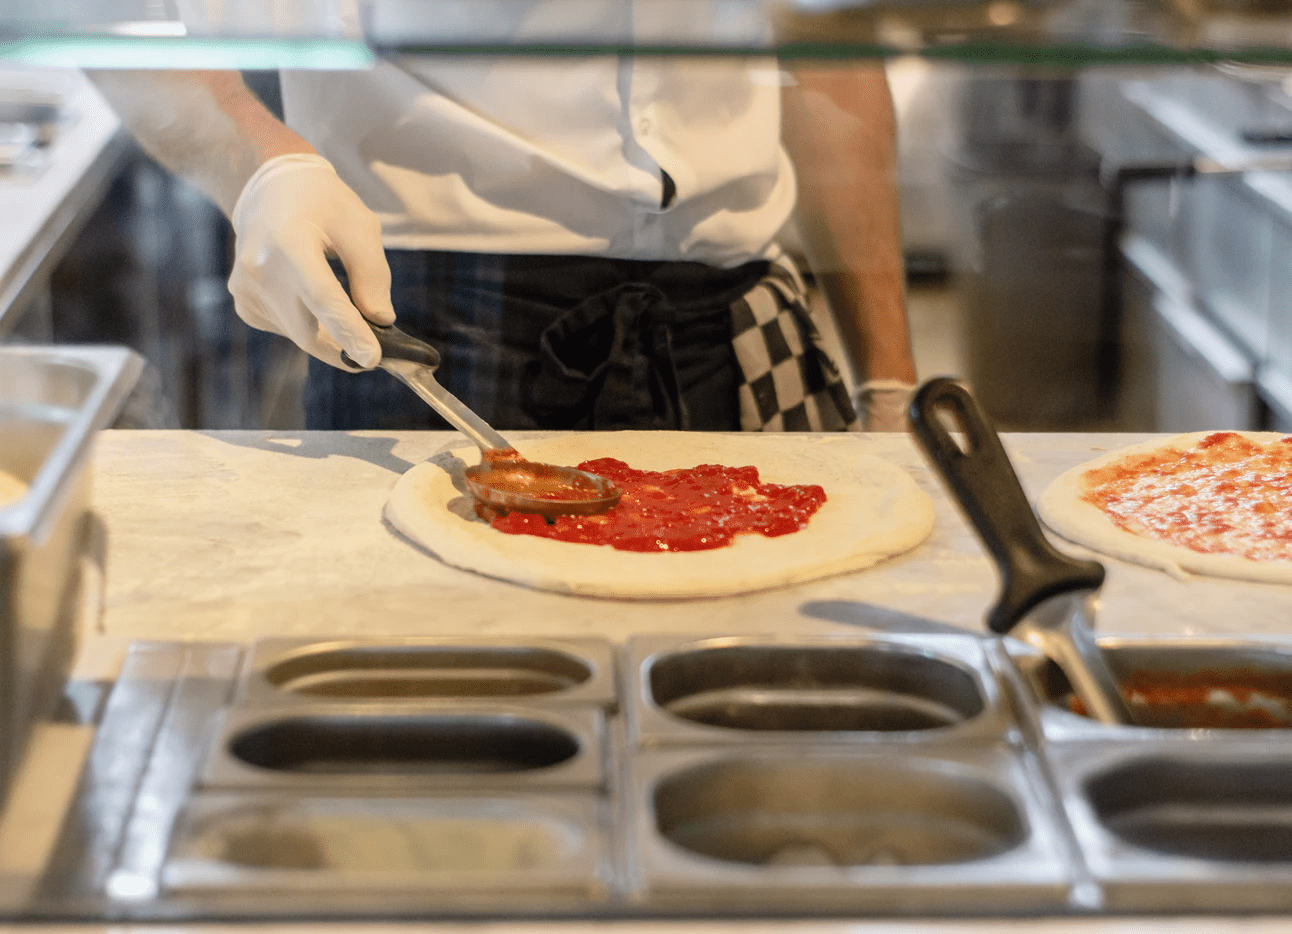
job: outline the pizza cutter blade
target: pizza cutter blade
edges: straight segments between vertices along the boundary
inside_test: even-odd
[[[999,438],[972,396],[961,385],[945,377],[926,382],[915,394],[908,413],[914,435],[997,564],[1002,583],[997,603],[987,614],[987,626],[998,635],[1011,633],[1029,642],[1054,661],[1067,676],[1076,695],[1093,717],[1109,724],[1133,723],[1115,678],[1093,636],[1096,595],[1104,580],[1104,568],[1098,562],[1071,557],[1057,550],[1045,536]],[[952,436],[943,414],[961,431],[961,442]]]
[[[498,513],[519,512],[541,515],[551,520],[557,515],[598,513],[615,506],[623,492],[606,478],[573,468],[528,461],[501,435],[433,378],[440,363],[440,355],[432,346],[392,326],[369,324],[383,351],[379,367],[399,379],[481,449],[482,463],[465,470],[465,483],[476,500]],[[351,366],[358,366],[343,350],[342,361]]]

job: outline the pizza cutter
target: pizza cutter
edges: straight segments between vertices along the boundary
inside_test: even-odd
[[[1060,667],[1073,687],[1074,693],[1094,718],[1106,723],[1125,724],[1133,722],[1110,668],[1093,635],[1096,595],[1105,577],[1101,563],[1067,556],[1053,547],[1044,534],[1000,440],[969,392],[953,380],[939,377],[924,384],[914,396],[908,413],[914,434],[998,566],[1002,590],[987,616],[988,627],[999,636],[1011,633],[1032,644]],[[962,434],[959,441],[951,435],[944,413]]]
[[[605,477],[568,467],[532,462],[522,457],[515,448],[486,422],[438,383],[433,376],[441,361],[437,349],[395,327],[369,323],[383,353],[378,366],[398,378],[482,450],[481,464],[466,468],[465,483],[477,501],[497,513],[520,512],[541,515],[550,520],[559,515],[599,513],[616,505],[623,492]],[[342,361],[350,366],[358,366],[343,350]]]

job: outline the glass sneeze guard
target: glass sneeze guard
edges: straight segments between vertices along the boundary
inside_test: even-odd
[[[363,68],[378,54],[406,53],[567,55],[592,52],[674,54],[776,54],[783,58],[862,58],[914,53],[940,59],[1065,67],[1107,63],[1196,64],[1228,59],[1258,64],[1292,62],[1292,19],[1284,5],[1266,0],[886,0],[365,0],[280,0],[268,4],[231,0],[61,0],[41,5],[8,5],[0,15],[0,59],[35,64],[79,67],[284,68]],[[527,28],[520,34],[512,26],[522,20]]]

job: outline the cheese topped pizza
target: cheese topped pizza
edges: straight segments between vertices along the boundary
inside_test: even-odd
[[[1292,435],[1229,431],[1187,434],[1118,451],[1067,472],[1052,484],[1039,503],[1040,516],[1059,534],[1104,553],[1179,573],[1183,571],[1261,581],[1292,582]]]

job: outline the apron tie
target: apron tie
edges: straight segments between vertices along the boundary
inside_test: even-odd
[[[680,394],[670,325],[676,313],[663,291],[645,283],[626,283],[586,299],[544,329],[540,338],[540,359],[527,367],[524,405],[538,421],[563,429],[594,430],[688,430],[690,419]]]

